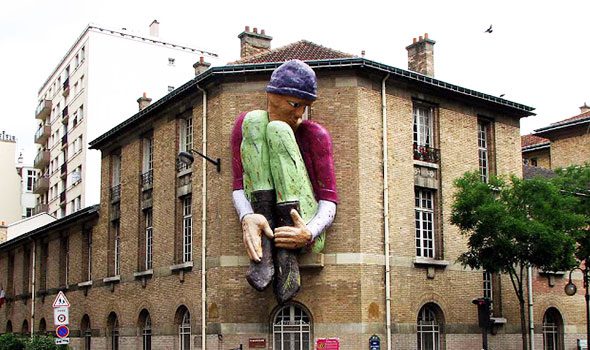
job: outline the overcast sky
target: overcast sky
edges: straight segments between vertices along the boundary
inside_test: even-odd
[[[19,149],[24,150],[25,164],[31,164],[36,153],[32,138],[38,125],[33,115],[37,105],[37,91],[87,24],[92,23],[147,33],[149,25],[154,18],[160,21],[160,38],[220,54],[219,64],[239,58],[239,35],[246,25],[266,30],[266,34],[274,37],[271,46],[275,48],[303,39],[358,56],[365,49],[366,58],[403,69],[407,68],[407,47],[413,38],[426,33],[435,41],[435,77],[444,81],[493,95],[534,107],[537,116],[521,119],[521,133],[525,134],[550,123],[576,115],[584,102],[590,103],[590,56],[589,31],[590,1],[465,1],[325,1],[219,1],[195,0],[191,1],[79,0],[4,1],[0,15],[0,94],[3,99],[0,130],[17,136]],[[483,33],[493,23],[493,33]]]

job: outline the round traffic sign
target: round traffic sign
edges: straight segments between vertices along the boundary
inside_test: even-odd
[[[61,325],[56,328],[56,333],[57,337],[62,338],[66,338],[68,337],[70,332],[68,327],[65,325]]]
[[[66,321],[66,315],[64,314],[58,314],[57,316],[57,320],[61,323]]]

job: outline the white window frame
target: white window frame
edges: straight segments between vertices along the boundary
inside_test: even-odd
[[[145,211],[145,270],[148,270],[152,269],[153,259],[153,213],[151,208]]]
[[[114,154],[111,156],[112,162],[112,172],[111,187],[115,186],[120,185],[121,181],[121,156],[118,154]]]
[[[435,236],[436,232],[435,227],[435,213],[434,208],[435,202],[435,191],[425,188],[415,187],[415,230],[416,256],[426,258],[435,258]]]
[[[180,151],[184,151],[186,152],[190,151],[193,147],[193,121],[192,117],[189,117],[185,119],[184,118],[180,120]]]
[[[151,350],[152,333],[151,322],[151,318],[149,314],[150,313],[146,314],[142,329],[142,350]]]
[[[191,350],[191,330],[190,317],[190,313],[187,308],[183,313],[181,321],[179,325],[179,350]]]
[[[493,275],[491,272],[485,271],[483,273],[483,297],[488,299],[493,300]]]
[[[143,160],[142,165],[143,173],[153,170],[153,137],[149,136],[144,138],[143,145]]]
[[[26,190],[27,192],[31,192],[34,190],[36,181],[36,171],[32,170],[26,170]]]
[[[482,181],[487,183],[489,179],[490,170],[489,163],[489,124],[482,120],[478,120],[477,126],[478,130],[478,160],[480,177]]]
[[[414,105],[413,110],[413,141],[415,145],[429,147],[434,147],[434,134],[433,109],[429,107],[418,105]]]
[[[417,350],[441,350],[441,342],[440,325],[437,319],[435,310],[433,310],[432,306],[427,304],[422,307],[418,315],[417,330]],[[431,345],[433,346],[426,346]]]
[[[114,237],[114,275],[116,276],[120,275],[121,261],[121,252],[120,229],[120,224],[117,220],[113,223]]]
[[[543,319],[542,329],[543,337],[543,350],[563,350],[562,344],[562,332],[560,332],[561,325],[557,322],[560,320],[555,320],[553,316],[557,316],[553,314],[558,312],[557,310],[553,311],[551,308],[546,310]],[[552,320],[548,320],[548,316],[550,316]]]
[[[182,201],[183,219],[183,258],[182,263],[192,261],[192,196],[189,195],[184,197]]]
[[[312,348],[311,331],[311,319],[305,310],[301,307],[295,304],[290,304],[282,307],[276,314],[273,321],[273,349],[278,350],[309,350]]]

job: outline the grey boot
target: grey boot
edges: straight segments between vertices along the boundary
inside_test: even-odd
[[[279,303],[282,304],[291,299],[296,295],[300,288],[301,283],[297,255],[298,250],[284,249],[275,249],[275,262],[276,276],[274,286],[275,295]],[[295,209],[299,211],[299,201],[287,202],[276,204],[276,227],[287,226],[293,226],[294,224],[290,215],[291,209]]]
[[[250,261],[250,265],[246,274],[246,278],[250,285],[258,291],[262,291],[270,285],[274,274],[275,269],[273,263],[273,243],[263,232],[261,237],[262,243],[262,258],[260,262]],[[263,215],[267,220],[271,229],[274,229],[273,211],[275,199],[275,194],[274,190],[261,190],[252,192],[251,196],[253,209],[255,213]]]

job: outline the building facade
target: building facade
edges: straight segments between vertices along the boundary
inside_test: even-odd
[[[252,56],[267,62],[244,63],[211,68],[162,99],[152,104],[91,142],[91,147],[102,152],[100,207],[90,207],[65,217],[17,241],[0,244],[0,273],[6,286],[11,279],[8,307],[0,309],[0,332],[43,332],[52,330],[52,301],[59,290],[65,291],[70,303],[71,346],[76,349],[234,349],[240,347],[270,349],[313,349],[318,339],[338,338],[341,349],[364,349],[372,335],[380,336],[382,349],[479,349],[482,343],[473,298],[492,297],[495,326],[490,337],[491,349],[520,349],[520,324],[517,301],[508,277],[465,269],[454,261],[466,248],[466,240],[449,221],[453,195],[453,180],[467,171],[478,171],[485,181],[490,174],[521,174],[519,119],[532,114],[532,108],[437,80],[431,70],[418,73],[343,54],[309,42],[301,42]],[[337,182],[341,201],[323,253],[300,255],[302,289],[292,301],[278,306],[271,290],[256,292],[244,279],[249,260],[243,246],[240,224],[232,204],[230,136],[236,116],[243,111],[266,108],[265,87],[273,70],[286,58],[311,58],[303,52],[325,53],[323,59],[307,61],[318,76],[319,95],[306,117],[324,125],[332,134]],[[546,349],[571,349],[584,331],[582,296],[568,297],[563,293],[564,277],[539,275],[535,294],[534,318],[536,341]],[[204,158],[189,167],[178,164],[178,152],[194,149],[222,162],[219,170]],[[32,266],[36,267],[31,283],[24,281]],[[433,45],[435,41],[419,39],[413,45]],[[259,35],[247,29],[242,35]]]
[[[16,138],[3,131],[0,135],[0,191],[3,195],[0,205],[0,225],[7,225],[22,218],[21,193],[21,180],[17,166],[16,155]]]
[[[178,87],[193,75],[193,65],[201,56],[213,57],[217,55],[159,38],[159,22],[152,21],[149,34],[139,34],[129,30],[92,25],[87,26],[43,84],[38,93],[39,104],[34,117],[40,121],[33,140],[40,146],[33,166],[40,170],[34,192],[39,195],[35,212],[47,212],[56,217],[62,217],[99,201],[100,153],[87,149],[88,142],[119,123],[137,110],[136,99],[143,93],[157,99]]]

